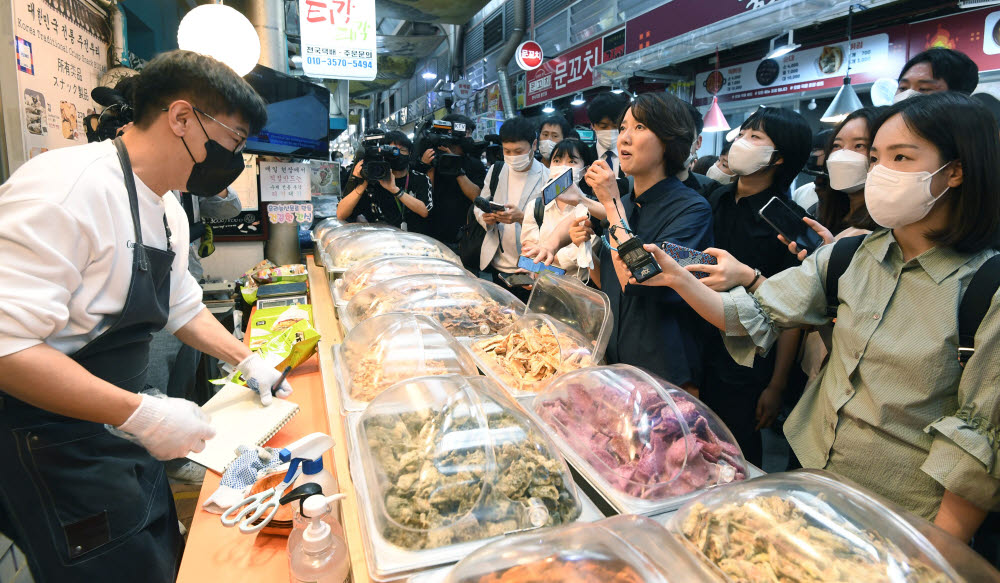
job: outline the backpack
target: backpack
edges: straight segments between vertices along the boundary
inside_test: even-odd
[[[961,300],[958,313],[959,346],[958,351],[958,359],[963,368],[975,351],[975,335],[985,316],[997,291],[1000,287],[1000,255],[995,255],[982,264],[973,277]],[[836,316],[839,304],[838,295],[839,279],[846,271],[866,235],[843,238],[834,244],[827,269],[826,282],[827,315],[832,318]]]
[[[478,273],[480,269],[480,255],[482,244],[487,231],[480,225],[475,216],[475,207],[473,203],[468,210],[465,225],[459,230],[459,255],[465,267],[473,273]],[[492,201],[495,195],[500,173],[504,164],[504,161],[497,161],[491,166],[490,187],[490,196],[488,200]]]

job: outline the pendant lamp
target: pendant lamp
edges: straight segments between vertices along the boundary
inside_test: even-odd
[[[250,72],[260,59],[261,47],[257,32],[246,16],[235,9],[220,3],[199,5],[187,13],[180,22],[177,34],[179,48],[195,52],[215,58],[232,68],[238,74],[242,76]]]
[[[717,96],[713,94],[713,100],[709,109],[704,118],[704,126],[703,131],[708,132],[729,131],[730,127],[718,103]],[[719,73],[719,55],[717,46],[716,53],[716,67],[715,72]]]
[[[852,22],[855,5],[851,5],[849,9],[847,29],[847,40],[849,49],[847,63],[848,63],[843,85],[820,120],[825,123],[838,123],[844,119],[851,113],[864,107],[851,84],[850,72],[851,56]]]

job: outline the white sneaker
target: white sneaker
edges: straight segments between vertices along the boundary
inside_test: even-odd
[[[172,468],[168,465],[166,472],[169,480],[174,483],[193,484],[191,485],[201,484],[204,480],[206,468],[194,462],[189,461],[178,467]]]

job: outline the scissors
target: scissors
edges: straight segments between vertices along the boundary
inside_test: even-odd
[[[251,534],[257,532],[266,526],[272,520],[280,505],[280,499],[287,488],[293,483],[300,473],[300,469],[297,467],[289,470],[284,479],[274,487],[252,495],[231,507],[220,518],[224,526],[231,527],[239,524],[239,530],[245,534]],[[263,520],[257,524],[252,524],[263,516]]]

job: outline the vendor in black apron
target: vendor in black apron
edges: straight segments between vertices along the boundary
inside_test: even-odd
[[[135,126],[116,140],[54,150],[28,161],[0,187],[0,278],[13,283],[0,286],[0,519],[0,530],[25,552],[35,583],[174,581],[183,547],[174,506],[161,461],[200,451],[214,434],[209,418],[192,402],[143,394],[151,333],[165,327],[187,344],[237,366],[265,405],[272,401],[271,389],[281,375],[234,338],[201,304],[201,290],[187,272],[188,228],[180,204],[167,191],[182,190],[210,195],[225,189],[244,169],[241,153],[246,138],[266,122],[265,103],[237,73],[212,58],[175,50],[151,60],[137,80]],[[285,382],[275,394],[286,397],[292,390]]]

